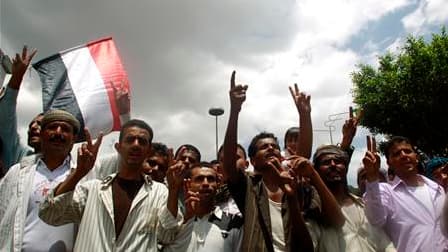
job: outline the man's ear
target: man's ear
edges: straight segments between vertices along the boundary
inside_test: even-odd
[[[114,147],[118,153],[120,150],[120,143],[118,142],[114,144]]]
[[[78,133],[74,133],[73,131],[73,136],[72,140],[73,144],[78,142],[80,137],[80,134]],[[40,134],[41,136],[42,138],[42,134]]]
[[[254,159],[250,158],[250,164],[255,167],[255,163]]]
[[[150,142],[149,147],[147,153],[146,152],[147,157],[149,157],[153,156],[153,150],[152,145]]]
[[[417,165],[421,160],[421,154],[420,156],[419,152],[415,151],[416,155],[416,159]]]
[[[245,160],[245,168],[246,170],[249,166],[249,161],[247,160]]]
[[[220,186],[224,180],[223,175],[219,173],[217,173],[216,176],[216,182],[218,187],[220,187]]]

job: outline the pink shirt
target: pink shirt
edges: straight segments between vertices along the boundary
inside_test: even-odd
[[[442,210],[445,197],[443,189],[436,183],[420,175],[428,189],[433,206],[432,211],[427,207],[413,194],[402,180],[397,177],[389,184],[376,181],[371,183],[367,182],[366,187],[365,199],[366,205],[366,214],[369,221],[372,225],[382,227],[391,239],[398,251],[409,252],[416,251],[428,251],[433,252],[444,251],[448,251],[448,241],[442,234],[440,226]]]

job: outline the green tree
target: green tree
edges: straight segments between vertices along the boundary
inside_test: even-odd
[[[360,124],[377,133],[392,135],[401,135],[409,138],[423,151],[429,155],[448,155],[448,37],[444,26],[439,34],[432,34],[431,42],[427,42],[421,37],[409,36],[399,54],[387,53],[379,58],[379,65],[377,69],[370,65],[360,64],[352,75],[354,103],[365,112]]]

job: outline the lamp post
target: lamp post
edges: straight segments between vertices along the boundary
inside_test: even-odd
[[[213,116],[215,116],[215,140],[216,138],[215,147],[216,159],[218,159],[218,116],[219,116],[223,115],[224,111],[224,109],[222,108],[210,108],[209,110],[209,114]]]

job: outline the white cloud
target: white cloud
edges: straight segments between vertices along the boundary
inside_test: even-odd
[[[315,129],[325,129],[324,122],[329,114],[345,112],[352,103],[350,74],[361,60],[372,59],[366,63],[374,63],[373,54],[366,55],[346,47],[353,37],[367,31],[371,23],[380,22],[383,17],[409,5],[412,1],[401,0],[335,1],[313,0],[279,2],[275,0],[255,1],[148,1],[126,2],[115,0],[78,1],[60,0],[38,1],[14,0],[2,0],[0,41],[9,54],[19,50],[24,42],[39,49],[37,59],[103,36],[113,36],[131,80],[132,112],[133,116],[147,120],[154,129],[156,141],[162,141],[175,148],[184,143],[192,143],[200,148],[206,160],[214,158],[215,136],[215,119],[206,113],[210,107],[222,107],[227,111],[219,120],[219,138],[222,142],[228,115],[228,93],[230,73],[233,69],[237,70],[237,81],[249,84],[247,99],[240,116],[239,137],[241,142],[248,143],[255,134],[262,130],[272,131],[281,139],[285,130],[298,123],[298,116],[287,87],[297,82],[302,90],[312,95],[312,116]],[[26,85],[21,93],[18,110],[21,128],[25,129],[28,121],[41,109],[39,87],[35,81]],[[434,12],[441,9],[428,5],[422,15],[434,14],[431,20],[446,20],[446,12]],[[328,132],[315,132],[315,145],[329,142]],[[112,145],[118,134],[110,135],[103,148],[113,151]],[[336,124],[333,139],[339,141],[341,121]],[[389,38],[394,41],[400,38]]]
[[[448,18],[448,5],[445,0],[420,0],[419,4],[417,9],[402,19],[403,24],[406,30],[411,33],[415,34],[419,34],[427,32],[428,26],[433,25],[447,24]]]

